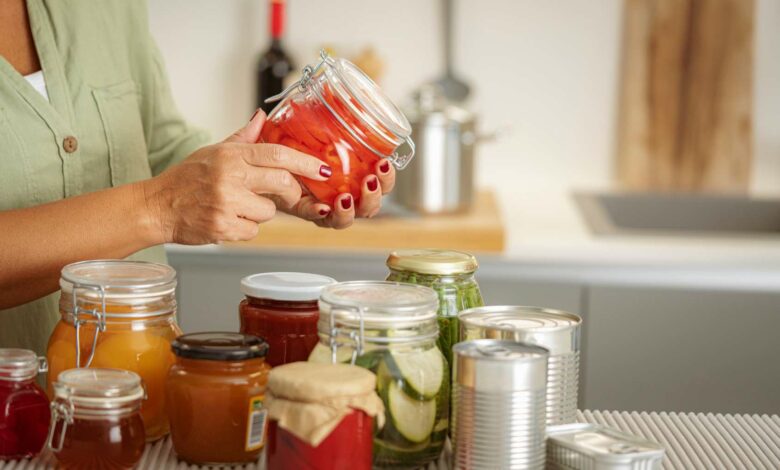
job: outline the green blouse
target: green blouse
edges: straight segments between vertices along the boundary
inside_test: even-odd
[[[145,0],[27,0],[30,25],[45,79],[49,102],[0,55],[0,210],[27,207],[149,178],[207,143],[207,136],[189,126],[178,114],[172,98],[161,58],[149,31]],[[57,304],[59,292],[18,307],[0,311],[0,347],[24,347],[44,355],[49,334],[59,318]],[[131,258],[165,262],[163,247],[159,246],[135,254]],[[0,269],[15,269],[11,265]]]

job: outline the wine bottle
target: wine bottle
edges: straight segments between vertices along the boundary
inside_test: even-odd
[[[270,31],[271,41],[269,49],[262,55],[259,61],[257,71],[257,94],[258,106],[268,113],[274,108],[277,103],[266,104],[264,100],[279,93],[283,90],[285,78],[293,71],[294,67],[289,57],[282,46],[282,37],[284,33],[285,13],[285,0],[270,0]]]

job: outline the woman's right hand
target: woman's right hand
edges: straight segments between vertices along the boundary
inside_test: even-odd
[[[325,181],[332,171],[317,158],[280,145],[247,143],[256,141],[265,119],[261,112],[255,114],[248,124],[221,143],[201,148],[179,164],[172,167],[156,177],[141,183],[150,215],[162,241],[189,245],[252,239],[258,234],[260,224],[273,218],[278,204],[282,207],[293,207],[301,199],[301,187],[294,175]]]

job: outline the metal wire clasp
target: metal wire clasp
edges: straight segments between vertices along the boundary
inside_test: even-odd
[[[363,349],[365,337],[364,332],[364,312],[362,307],[346,307],[346,309],[357,313],[359,322],[359,331],[351,330],[346,334],[349,342],[341,341],[337,338],[343,331],[336,327],[334,311],[331,311],[329,316],[330,336],[329,340],[331,351],[331,359],[334,364],[338,363],[338,358],[337,353],[339,346],[343,346],[352,345],[352,352],[350,362],[351,365],[355,365],[357,358],[363,353]]]
[[[316,75],[325,63],[331,62],[332,60],[326,51],[323,48],[320,52],[321,61],[316,66],[306,65],[303,69],[301,78],[297,81],[290,85],[281,92],[264,100],[265,103],[273,103],[283,99],[297,88],[303,91],[307,90],[312,77]]]
[[[100,332],[104,332],[106,328],[106,298],[104,286],[98,286],[78,284],[74,284],[72,297],[75,332],[76,364],[76,368],[89,367],[95,355],[98,336]],[[80,330],[83,325],[89,322],[89,320],[80,318],[81,313],[89,315],[95,319],[97,323],[92,341],[91,351],[85,364],[81,366],[81,355]],[[78,304],[78,296],[77,292],[80,289],[99,292],[100,300],[100,308],[86,309],[80,308]]]
[[[51,421],[49,431],[47,438],[47,447],[54,452],[58,452],[62,450],[68,425],[73,424],[73,420],[74,408],[72,402],[53,401],[51,404]],[[60,431],[59,438],[56,445],[54,443],[57,424],[60,419],[62,419],[62,428]]]

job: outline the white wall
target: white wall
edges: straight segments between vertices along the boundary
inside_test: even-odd
[[[528,191],[543,197],[544,192],[576,186],[605,186],[611,181],[615,136],[622,11],[622,0],[574,0],[550,2],[535,0],[459,0],[457,4],[456,67],[473,88],[472,108],[480,114],[484,130],[508,125],[511,131],[498,142],[481,147],[478,180],[499,190],[506,205]],[[219,137],[242,125],[254,110],[253,70],[259,53],[267,46],[267,1],[261,0],[150,0],[151,27],[166,60],[175,95],[183,114]],[[289,0],[288,33],[285,41],[299,65],[314,61],[319,47],[327,43],[349,53],[371,43],[387,63],[383,86],[399,103],[421,82],[436,77],[442,69],[439,0]],[[780,191],[780,13],[780,0],[758,0],[756,87],[756,156],[755,189]]]

